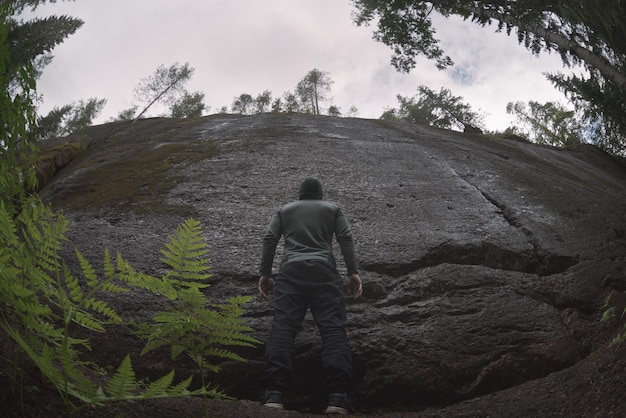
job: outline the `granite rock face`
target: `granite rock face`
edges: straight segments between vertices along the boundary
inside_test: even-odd
[[[83,154],[66,167],[40,192],[44,199],[64,211],[71,221],[67,255],[75,245],[91,260],[101,260],[104,245],[123,254],[136,269],[155,275],[163,271],[159,252],[167,236],[188,216],[200,220],[211,248],[213,271],[208,296],[217,301],[236,295],[254,295],[245,315],[257,338],[264,341],[270,329],[272,306],[255,295],[262,236],[273,211],[296,197],[300,181],[314,175],[324,183],[326,199],[339,203],[351,222],[365,292],[361,301],[346,301],[357,383],[355,394],[363,406],[425,406],[450,403],[518,385],[579,363],[609,338],[598,324],[603,301],[610,291],[626,292],[626,168],[591,146],[562,150],[472,133],[459,133],[403,123],[306,115],[266,114],[252,116],[216,115],[192,120],[152,119],[92,127],[77,140],[87,146]],[[289,395],[294,399],[313,398],[324,391],[319,362],[320,340],[311,316],[307,317],[297,341],[297,365]],[[224,363],[216,380],[230,395],[256,400],[263,368],[263,346],[243,352],[249,363]],[[145,319],[159,307],[150,297],[134,294],[113,302],[128,318]],[[134,350],[132,338],[120,334],[112,357]]]

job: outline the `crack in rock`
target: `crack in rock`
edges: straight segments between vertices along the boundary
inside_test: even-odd
[[[514,210],[471,182],[464,176],[460,174],[451,166],[441,161],[433,155],[426,152],[429,157],[438,164],[448,170],[451,174],[479,192],[484,199],[496,208],[496,213],[500,213],[506,222],[523,233],[534,251],[519,253],[489,242],[469,243],[445,242],[431,249],[421,258],[407,262],[385,262],[361,263],[366,270],[397,277],[425,268],[441,264],[480,265],[491,268],[535,274],[541,276],[547,276],[565,272],[580,261],[575,257],[567,256],[549,253],[541,248],[535,233],[525,226],[517,216]]]
[[[495,269],[522,272],[545,276],[565,272],[572,266],[578,263],[577,259],[573,257],[554,255],[550,255],[539,257],[536,253],[519,253],[487,242],[462,244],[447,242],[432,248],[422,257],[407,263],[389,262],[378,262],[374,263],[360,262],[365,270],[396,277],[402,276],[424,268],[431,267],[442,264],[479,265]]]

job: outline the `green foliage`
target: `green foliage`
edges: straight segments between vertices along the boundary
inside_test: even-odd
[[[602,308],[603,312],[600,323],[607,326],[617,324],[622,328],[613,339],[611,345],[615,346],[620,345],[626,340],[626,304],[624,301],[623,295],[619,295],[616,291],[612,291],[606,298]],[[618,318],[618,312],[620,313]]]
[[[102,368],[95,363],[83,360],[85,350],[90,350],[90,339],[74,337],[79,329],[86,335],[90,332],[106,332],[108,325],[122,323],[122,318],[104,299],[105,294],[129,292],[141,288],[165,295],[173,301],[172,308],[156,315],[152,324],[138,324],[139,329],[152,331],[144,353],[159,346],[170,346],[174,357],[183,352],[188,353],[203,368],[218,369],[205,362],[202,355],[239,360],[244,359],[222,347],[233,345],[251,346],[257,342],[246,334],[250,329],[243,324],[241,305],[249,299],[235,296],[225,304],[210,308],[201,290],[209,285],[204,283],[208,276],[207,246],[202,241],[202,231],[198,222],[190,219],[180,226],[175,236],[170,236],[163,253],[163,261],[172,268],[164,277],[157,278],[136,272],[120,254],[113,260],[108,250],[104,250],[103,277],[99,276],[90,262],[76,249],[81,277],[75,277],[58,253],[65,238],[68,222],[62,214],[54,212],[35,197],[30,197],[22,206],[22,210],[15,218],[0,201],[0,240],[5,244],[0,250],[0,328],[9,335],[61,395],[69,410],[74,410],[82,406],[126,399],[144,399],[150,397],[200,395],[224,398],[224,394],[203,384],[201,388],[190,391],[191,378],[177,384],[173,383],[173,372],[146,387],[136,379],[128,356],[103,388],[94,382],[102,378]]]
[[[270,91],[269,90],[265,90],[265,91],[261,93],[256,97],[255,101],[257,106],[256,113],[261,113],[265,112],[272,102],[272,95]]]
[[[341,116],[341,109],[334,105],[331,105],[328,110],[328,115],[330,116],[334,116],[338,117]]]
[[[123,110],[118,113],[117,117],[113,118],[113,121],[131,121],[134,119],[137,112],[138,106],[133,106],[131,107]]]
[[[244,114],[263,113],[269,111],[276,113],[294,113],[298,112],[316,114],[323,114],[319,105],[327,99],[331,89],[333,82],[330,78],[328,72],[313,69],[307,73],[304,77],[297,85],[294,91],[288,91],[284,93],[282,97],[272,98],[272,94],[268,89],[254,97],[247,93],[243,93],[233,99],[231,106],[231,112],[239,114]],[[335,105],[330,105],[327,112],[330,116],[341,116],[341,110]],[[348,116],[355,116],[358,111],[354,106],[351,106]],[[225,105],[220,112],[225,114],[228,108]]]
[[[92,98],[86,101],[80,100],[77,104],[73,103],[60,108],[56,107],[51,110],[46,116],[38,116],[35,128],[30,131],[31,138],[35,141],[39,141],[62,137],[84,129],[91,125],[93,121],[101,112],[106,103],[105,99],[100,100],[96,98]]]
[[[529,138],[532,142],[560,147],[566,147],[576,145],[584,142],[584,137],[585,127],[577,117],[575,111],[566,108],[561,104],[553,102],[548,102],[543,104],[533,101],[531,101],[526,104],[519,102],[507,104],[507,113],[515,115],[518,120],[516,134],[522,136]]]
[[[92,125],[93,121],[101,112],[106,103],[106,99],[89,98],[87,101],[81,100],[76,104],[72,104],[73,108],[69,118],[66,122],[62,134],[68,134],[80,131]]]
[[[596,127],[595,132],[597,137],[594,141],[611,153],[626,154],[626,49],[624,41],[626,34],[623,18],[626,14],[626,1],[600,0],[593,2],[548,0],[488,1],[463,0],[455,1],[409,1],[353,0],[356,10],[354,20],[357,26],[376,22],[377,28],[373,37],[391,47],[393,51],[392,63],[398,70],[408,72],[416,66],[416,57],[422,54],[435,61],[438,68],[442,69],[452,64],[452,60],[444,55],[435,36],[436,31],[433,25],[433,11],[445,16],[456,15],[482,26],[495,24],[498,31],[504,31],[509,35],[515,33],[520,44],[536,55],[542,52],[558,52],[565,66],[578,66],[583,70],[577,75],[548,74],[548,79],[565,94],[585,117],[584,122]]]
[[[182,97],[173,103],[170,108],[172,117],[177,118],[184,118],[201,117],[206,107],[204,103],[204,93],[199,92],[191,93],[185,92]]]
[[[89,341],[72,337],[72,328],[76,326],[98,331],[104,330],[104,323],[121,321],[119,317],[104,301],[96,299],[95,294],[105,285],[98,281],[92,268],[82,256],[78,255],[86,281],[84,289],[74,277],[58,254],[67,229],[67,221],[62,214],[55,214],[35,196],[25,201],[18,216],[14,219],[4,206],[0,204],[0,223],[3,227],[0,232],[2,241],[7,243],[0,252],[1,271],[0,280],[0,304],[2,308],[1,326],[37,366],[45,377],[58,389],[67,405],[71,405],[69,395],[84,400],[96,389],[84,369],[89,367],[89,363],[82,362],[79,355],[82,350],[89,349]]]
[[[430,16],[434,8],[429,2],[419,1],[401,1],[392,3],[375,0],[355,0],[353,2],[357,10],[355,14],[355,22],[358,26],[368,24],[374,20],[378,20],[378,27],[374,34],[374,39],[392,47],[394,54],[391,61],[393,66],[402,71],[407,72],[416,66],[416,56],[423,54],[430,59],[435,60],[438,69],[442,69],[452,65],[452,61],[438,45],[438,41],[434,36],[435,32]]]
[[[193,75],[194,69],[190,67],[188,62],[182,65],[176,63],[167,68],[163,65],[159,66],[151,76],[141,80],[139,84],[135,86],[135,97],[141,102],[146,104],[144,108],[139,113],[134,120],[140,119],[150,107],[159,101],[167,103],[172,103],[185,93],[184,85]]]
[[[12,212],[16,210],[15,203],[20,201],[24,197],[27,190],[35,189],[36,179],[34,165],[36,158],[36,149],[25,141],[29,126],[34,122],[35,116],[33,101],[35,82],[33,67],[30,63],[20,66],[13,61],[11,53],[14,49],[12,44],[14,34],[12,30],[17,25],[11,16],[13,11],[10,4],[3,1],[0,5],[0,176],[0,201],[6,209]]]
[[[597,78],[586,79],[578,76],[565,76],[561,74],[549,74],[548,78],[569,97],[578,112],[582,115],[581,120],[589,126],[594,128],[590,131],[592,141],[605,150],[615,155],[626,156],[626,103],[624,91],[619,89]]]
[[[467,126],[479,127],[482,126],[482,117],[477,113],[471,110],[471,106],[461,102],[462,97],[458,96],[453,96],[448,89],[443,88],[437,93],[423,85],[418,87],[418,95],[410,98],[398,95],[397,98],[401,106],[397,109],[386,110],[381,117],[381,119],[392,119],[402,120],[411,123],[438,127],[446,129],[455,128],[462,130]]]
[[[252,347],[259,341],[245,334],[252,330],[243,323],[241,305],[249,301],[250,297],[236,297],[228,299],[225,304],[210,304],[202,292],[208,285],[202,283],[209,277],[208,245],[204,242],[199,222],[190,218],[178,227],[176,236],[170,236],[161,260],[171,268],[163,280],[155,281],[149,286],[153,293],[167,295],[172,301],[171,307],[155,316],[153,323],[141,325],[137,334],[147,341],[142,355],[164,346],[170,346],[173,360],[183,353],[196,363],[204,386],[204,370],[218,371],[218,367],[211,363],[211,359],[225,359],[244,361],[243,357],[223,347],[234,346]]]
[[[266,90],[254,97],[247,93],[243,93],[234,98],[231,107],[232,113],[243,114],[265,113],[269,108],[270,104],[273,104],[272,111],[280,112],[280,99],[276,102],[272,103],[272,93],[268,90]]]
[[[298,98],[295,93],[287,92],[284,95],[284,102],[282,106],[282,111],[288,113],[293,113],[303,111],[302,107]]]
[[[233,113],[244,114],[251,114],[254,107],[254,98],[250,94],[246,93],[242,93],[237,97],[235,97],[231,106]]]
[[[213,398],[225,398],[227,397],[216,389],[208,389],[204,387],[196,390],[188,390],[191,385],[193,376],[190,376],[184,380],[176,384],[174,382],[175,373],[173,370],[164,376],[150,383],[145,386],[143,382],[137,380],[131,362],[130,356],[127,355],[124,359],[115,373],[107,383],[105,388],[99,387],[96,392],[95,401],[99,404],[106,402],[125,400],[139,400],[165,398],[202,395]]]
[[[322,71],[317,69],[313,69],[307,73],[303,79],[297,84],[295,92],[301,103],[303,110],[308,113],[312,113],[317,115],[321,114],[320,109],[320,103],[326,99],[333,83],[328,72]]]
[[[36,57],[49,52],[56,46],[63,42],[66,37],[74,33],[84,24],[82,20],[66,16],[51,16],[45,18],[28,21],[18,24],[14,21],[10,24],[11,30],[10,29],[9,39],[11,46],[12,65],[19,68],[33,63]]]
[[[29,132],[35,124],[36,79],[40,70],[37,66],[45,65],[50,60],[46,55],[58,44],[81,27],[83,21],[65,16],[58,17],[54,16],[26,21],[18,21],[14,16],[20,13],[27,7],[34,9],[39,5],[45,3],[45,0],[15,0],[0,2],[0,128],[0,201],[4,203],[6,210],[17,212],[19,204],[28,192],[36,189],[35,163],[37,159],[37,149],[29,140]]]

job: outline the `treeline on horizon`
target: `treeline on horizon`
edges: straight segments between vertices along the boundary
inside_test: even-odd
[[[626,43],[626,28],[622,21],[626,13],[626,4],[610,0],[598,0],[592,5],[584,5],[575,0],[537,2],[533,0],[505,2],[462,0],[457,2],[425,1],[390,3],[382,0],[353,0],[355,25],[374,25],[373,38],[389,46],[393,52],[391,63],[398,71],[408,72],[415,67],[417,57],[422,55],[433,61],[439,70],[454,64],[440,45],[432,18],[433,14],[463,17],[469,24],[492,25],[499,31],[516,36],[520,44],[534,54],[559,53],[566,68],[583,69],[580,74],[545,74],[555,87],[564,93],[569,103],[510,102],[505,110],[516,117],[516,124],[494,134],[515,135],[536,143],[565,147],[581,143],[591,143],[615,155],[626,155]],[[24,21],[19,19],[23,10],[45,4],[47,0],[14,0],[8,2],[7,33],[14,62],[31,66],[36,81],[52,59],[51,50],[84,25],[80,19],[66,16],[52,16]],[[255,95],[246,92],[235,96],[231,104],[223,106],[214,113],[298,112],[338,116],[358,116],[358,110],[353,106],[344,113],[337,105],[327,102],[333,82],[328,72],[313,69],[307,73],[294,89],[276,97],[269,89]],[[187,63],[160,67],[150,76],[140,81],[134,90],[135,105],[120,112],[113,120],[135,120],[143,117],[155,103],[165,104],[171,117],[198,117],[211,110],[204,104],[205,93],[186,91],[185,85],[195,71]],[[486,131],[483,116],[445,87],[435,91],[420,85],[414,95],[397,94],[398,108],[384,109],[380,117],[457,130]],[[90,125],[106,105],[106,99],[93,98],[55,108],[46,115],[38,115],[29,125],[28,140],[37,141],[63,136]],[[13,83],[12,95],[20,94],[20,88]],[[31,100],[37,102],[35,83]]]

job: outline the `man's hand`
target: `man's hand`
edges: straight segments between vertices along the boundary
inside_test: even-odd
[[[271,295],[274,291],[274,280],[270,277],[265,276],[261,276],[258,283],[258,289],[261,295],[266,299],[268,299],[270,294]]]
[[[358,273],[356,273],[349,276],[347,284],[347,291],[348,295],[352,297],[354,300],[358,300],[361,296],[363,291],[361,278]]]

